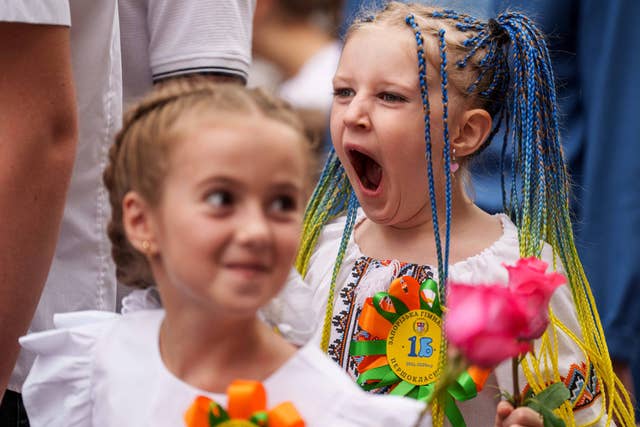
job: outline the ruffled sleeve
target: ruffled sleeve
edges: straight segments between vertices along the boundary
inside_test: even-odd
[[[53,317],[57,329],[29,335],[21,338],[20,342],[25,350],[33,352],[36,356],[36,360],[27,378],[22,390],[25,407],[32,427],[46,426],[51,427],[76,427],[93,425],[92,418],[92,374],[95,348],[97,342],[118,315],[113,313],[92,311],[60,314]]]

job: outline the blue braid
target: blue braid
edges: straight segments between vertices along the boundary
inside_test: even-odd
[[[451,191],[451,176],[450,163],[451,155],[448,122],[448,93],[447,89],[448,85],[446,46],[444,29],[440,29],[438,33],[439,37],[439,47],[441,59],[441,84],[443,111],[443,132],[444,138],[443,157],[445,181],[446,236],[445,240],[444,259],[444,270],[443,275],[439,276],[439,283],[444,286],[448,277],[450,237],[452,196]]]
[[[481,32],[475,37],[467,39],[463,43],[467,46],[473,46],[470,50],[462,60],[457,63],[458,67],[463,68],[467,65],[467,61],[475,55],[479,49],[484,48],[489,38],[489,34],[485,32]],[[469,92],[473,92],[470,89]]]
[[[511,206],[506,205],[511,198],[507,198],[506,192],[505,175],[505,171],[507,170],[505,165],[506,161],[506,156],[508,143],[508,139],[510,130],[509,123],[509,113],[506,109],[502,109],[501,118],[505,118],[506,126],[505,132],[504,132],[501,150],[500,165],[501,193],[502,193],[503,209],[504,212],[512,212]]]
[[[414,30],[417,46],[419,79],[424,116],[424,134],[426,149],[425,155],[427,160],[429,192],[432,215],[432,219],[436,248],[436,252],[438,265],[439,285],[439,299],[443,302],[445,297],[444,286],[444,274],[442,250],[439,229],[433,172],[432,151],[432,146],[430,132],[430,107],[428,97],[428,93],[426,73],[426,59],[424,51],[424,40],[415,19],[414,15],[410,14],[405,18],[405,22]]]

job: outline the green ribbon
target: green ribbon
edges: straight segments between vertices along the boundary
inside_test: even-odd
[[[399,378],[387,364],[376,368],[369,369],[359,375],[357,382],[363,389],[368,391],[390,385],[397,384],[389,394],[408,397],[425,402],[431,398],[435,388],[435,383],[424,385],[414,385]],[[443,402],[445,414],[453,427],[467,427],[456,401],[469,400],[477,395],[476,385],[470,375],[465,370],[454,383],[447,387]],[[384,291],[376,293],[372,299],[373,305],[379,314],[392,324],[400,317],[409,311],[408,307],[399,299]],[[420,308],[441,317],[443,312],[440,302],[437,283],[431,279],[427,279],[420,285]],[[350,345],[349,354],[353,356],[373,356],[386,354],[386,340],[357,341],[353,340]],[[395,311],[387,311],[381,306],[384,299],[390,300]],[[434,298],[431,304],[424,298],[424,291],[433,292]]]

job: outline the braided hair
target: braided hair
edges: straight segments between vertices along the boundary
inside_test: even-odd
[[[259,114],[290,126],[298,133],[310,164],[313,163],[312,142],[300,119],[285,102],[272,97],[258,89],[247,89],[240,85],[228,83],[214,83],[202,77],[173,79],[160,85],[125,114],[122,127],[109,151],[108,164],[103,174],[103,181],[109,193],[111,216],[107,231],[112,244],[112,256],[116,265],[116,275],[119,282],[132,287],[144,288],[154,285],[148,261],[129,241],[124,230],[122,200],[129,191],[136,191],[151,206],[157,206],[162,197],[163,179],[167,174],[171,149],[195,123],[213,119],[221,114],[244,114],[250,121],[251,115]],[[313,177],[309,171],[309,181]]]
[[[346,38],[363,27],[380,25],[411,29],[416,40],[419,81],[424,113],[425,152],[438,266],[440,298],[444,301],[447,276],[451,211],[451,176],[448,162],[444,162],[445,194],[444,201],[445,239],[444,246],[440,240],[432,161],[433,154],[451,158],[448,128],[448,93],[452,85],[472,106],[484,109],[491,115],[494,124],[487,138],[476,153],[488,146],[501,129],[504,133],[502,144],[502,189],[504,210],[517,225],[521,257],[540,256],[544,243],[549,243],[566,271],[583,337],[579,339],[552,315],[552,324],[576,342],[586,354],[603,386],[603,399],[609,424],[614,415],[621,420],[633,420],[633,410],[627,394],[613,372],[603,331],[589,285],[575,247],[568,203],[568,179],[560,143],[556,94],[551,63],[543,35],[529,18],[519,13],[506,12],[485,23],[467,15],[417,4],[390,2],[380,12],[363,12],[347,31]],[[353,231],[358,202],[335,151],[331,150],[305,216],[302,244],[297,261],[297,269],[304,276],[307,272],[311,255],[324,225],[335,218],[346,214],[347,218],[332,276],[321,345],[325,352],[328,347],[334,291],[347,243]],[[530,355],[522,362],[523,370],[534,392],[541,392],[547,382],[559,379],[557,363],[557,340],[554,333],[547,332],[543,337],[544,354]],[[439,70],[443,113],[443,153],[432,153],[429,99],[426,70],[429,65]],[[565,419],[573,420],[572,407],[567,402],[560,409]],[[552,374],[540,372],[538,366],[549,366]],[[442,420],[442,414],[434,413],[434,423]],[[505,184],[505,173],[510,173],[509,188]],[[510,165],[506,161],[508,151],[512,155]],[[425,43],[425,37],[429,37],[436,43]]]

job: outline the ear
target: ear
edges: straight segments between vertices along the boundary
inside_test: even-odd
[[[124,228],[127,238],[132,246],[141,253],[146,256],[151,256],[158,253],[158,247],[156,239],[154,216],[147,202],[143,199],[141,195],[134,191],[130,191],[124,196],[122,204],[122,219]]]
[[[458,134],[452,139],[452,146],[456,151],[456,157],[465,157],[470,155],[477,151],[487,138],[491,130],[492,122],[490,114],[485,109],[473,109],[464,112],[459,123]]]

